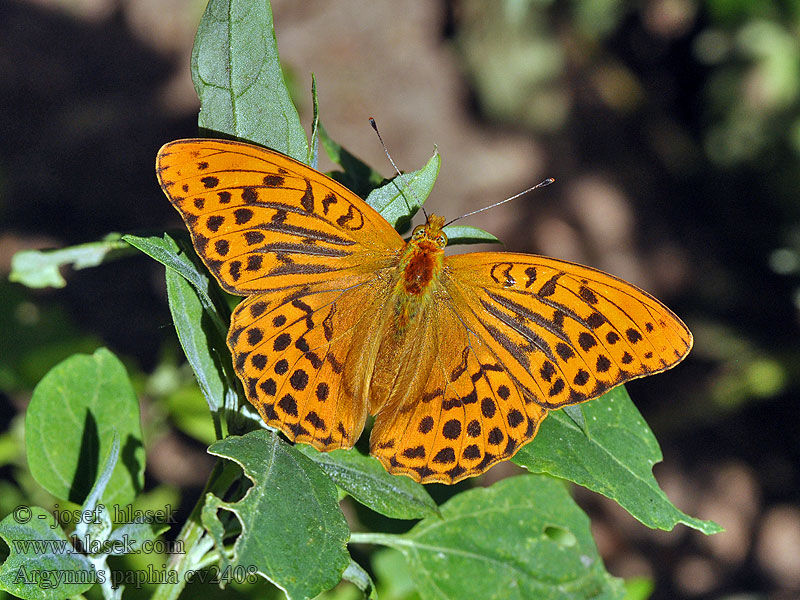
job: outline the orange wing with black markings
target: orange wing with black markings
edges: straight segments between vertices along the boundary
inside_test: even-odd
[[[374,271],[403,246],[403,240],[375,210],[339,183],[287,156],[264,148],[225,140],[191,139],[168,143],[158,152],[156,170],[160,185],[185,222],[199,255],[226,291],[239,296],[280,288],[341,280],[355,274]]]

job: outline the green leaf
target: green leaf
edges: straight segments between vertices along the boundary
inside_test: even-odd
[[[523,475],[502,480],[489,488],[477,488],[460,493],[440,507],[442,519],[426,518],[404,535],[369,534],[353,535],[352,542],[371,541],[394,547],[404,554],[421,597],[426,600],[445,600],[461,598],[563,600],[623,598],[622,581],[609,575],[605,570],[591,535],[588,517],[575,505],[562,482],[541,476]]]
[[[339,182],[362,198],[366,197],[370,192],[385,182],[383,175],[365,163],[333,140],[320,121],[318,125],[318,133],[324,149],[331,161],[342,167],[343,171],[338,171],[327,174],[332,178]]]
[[[625,584],[626,594],[624,600],[648,600],[651,596],[655,588],[653,580],[647,577],[642,576],[624,580]]]
[[[602,494],[617,502],[639,521],[651,528],[670,530],[679,522],[710,535],[723,530],[715,523],[692,518],[676,508],[659,487],[652,473],[653,465],[662,460],[661,451],[655,438],[631,400],[624,387],[620,386],[600,398],[582,405],[587,435],[571,418],[560,411],[555,411],[543,422],[535,439],[520,450],[514,458],[514,462],[535,473],[546,473],[569,480]]]
[[[398,519],[416,519],[438,515],[438,509],[436,504],[422,485],[406,477],[400,477],[389,474],[376,458],[361,454],[356,449],[334,451],[323,453],[306,444],[302,444],[295,447],[317,463],[337,485],[362,504],[383,515]]]
[[[409,229],[411,219],[418,210],[430,193],[437,178],[441,162],[439,154],[436,150],[432,157],[422,169],[412,172],[399,175],[388,183],[372,191],[366,199],[367,203],[380,213],[393,227],[401,233]]]
[[[165,398],[170,420],[181,431],[191,437],[202,442],[207,446],[220,438],[215,432],[215,426],[209,419],[208,408],[204,403],[205,399],[203,392],[195,385],[183,385]]]
[[[107,349],[101,348],[92,355],[75,355],[56,365],[36,386],[26,415],[25,428],[25,441],[30,472],[38,483],[56,497],[81,504],[90,492],[102,466],[99,461],[109,453],[115,429],[118,433],[121,446],[121,456],[103,496],[105,506],[129,504],[142,488],[145,458],[141,431],[138,400],[122,363]]]
[[[44,288],[48,287],[61,288],[66,287],[66,282],[59,270],[61,266],[71,265],[73,269],[78,270],[97,266],[103,263],[131,254],[131,249],[121,238],[120,234],[109,234],[104,240],[53,250],[24,250],[16,253],[12,258],[9,280],[20,283],[31,288]]]
[[[352,583],[363,593],[364,597],[370,600],[377,600],[378,598],[375,590],[375,586],[369,574],[357,563],[351,559],[350,563],[343,575],[343,579]]]
[[[112,520],[108,509],[100,502],[106,489],[118,461],[120,447],[118,434],[114,428],[111,446],[108,451],[103,470],[98,476],[91,490],[81,508],[82,514],[87,515],[92,515],[92,519],[80,519],[75,525],[75,535],[81,539],[101,542],[107,540],[112,528]]]
[[[185,279],[174,271],[167,269],[166,276],[168,302],[178,337],[185,354],[211,411],[216,438],[220,440],[223,436],[221,413],[227,408],[234,412],[238,406],[237,385],[232,369],[231,356],[224,339],[213,326],[203,326],[204,321],[208,324],[205,309],[195,288]]]
[[[479,228],[466,225],[449,225],[442,230],[447,236],[449,245],[470,244],[495,243],[502,243],[494,235]]]
[[[402,553],[392,548],[379,548],[370,554],[370,562],[375,578],[379,598],[390,598],[394,600],[421,600],[414,584],[408,565]]]
[[[169,304],[178,337],[215,421],[215,432],[222,438],[218,415],[224,408],[230,418],[237,412],[240,384],[233,371],[230,353],[225,342],[230,318],[230,312],[218,286],[202,265],[188,242],[185,238],[173,238],[164,233],[164,238],[125,236],[125,240],[167,267],[167,288]]]
[[[97,574],[88,559],[74,550],[61,527],[54,519],[52,514],[37,506],[23,506],[0,521],[0,535],[10,548],[9,558],[0,566],[0,589],[20,598],[35,600],[57,600],[81,594],[98,582]]]
[[[112,531],[108,538],[108,545],[111,550],[110,554],[114,555],[142,553],[142,547],[145,542],[154,540],[162,533],[169,529],[169,525],[146,518],[138,518],[130,523],[126,523]],[[117,550],[122,547],[125,551]]]
[[[565,415],[569,417],[588,437],[588,431],[586,428],[585,420],[582,405],[578,404],[579,405],[566,406],[561,409]]]
[[[336,489],[332,482],[314,462],[280,439],[276,434],[263,430],[258,430],[241,437],[231,436],[212,445],[209,449],[210,454],[230,459],[239,464],[253,485],[239,502],[225,502],[214,498],[202,512],[202,521],[218,542],[221,538],[218,508],[233,512],[241,526],[241,532],[233,547],[232,565],[256,566],[259,573],[284,590],[290,599],[311,598],[337,584],[351,561],[346,546],[349,535],[349,528],[339,507]]]
[[[191,69],[196,90],[201,102],[199,126],[206,130],[270,147],[303,162],[308,159],[308,144],[296,110],[290,98],[281,68],[273,26],[273,19],[269,1],[253,2],[249,0],[210,0],[200,23],[192,52]]]
[[[316,80],[312,73],[312,97],[313,113],[311,127],[311,139],[309,147],[308,157],[306,163],[314,169],[318,169],[319,135],[319,129],[320,125],[319,118],[319,110]]]

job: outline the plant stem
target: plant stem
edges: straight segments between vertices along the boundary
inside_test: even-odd
[[[176,572],[177,583],[164,583],[159,585],[152,597],[153,600],[177,600],[187,582],[187,574],[190,570],[198,568],[204,556],[213,546],[213,540],[207,535],[201,522],[201,514],[207,494],[211,493],[219,497],[223,497],[232,484],[240,476],[240,472],[234,463],[223,459],[218,461],[214,468],[204,489],[182,529],[177,539],[177,546],[185,549],[183,554],[173,554],[167,568]]]
[[[367,532],[356,532],[351,534],[349,543],[360,544],[371,544],[395,547],[398,545],[399,537],[391,534]]]

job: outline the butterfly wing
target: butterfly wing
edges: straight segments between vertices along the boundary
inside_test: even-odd
[[[234,368],[244,384],[247,396],[267,424],[281,430],[292,440],[311,444],[321,451],[352,447],[362,432],[368,409],[365,375],[372,372],[370,344],[377,342],[370,332],[379,317],[388,289],[384,279],[369,278],[359,284],[340,289],[321,289],[319,285],[288,291],[266,292],[249,297],[234,310],[228,340],[234,359]]]
[[[372,450],[391,471],[404,473],[418,480],[450,483],[483,472],[496,462],[512,457],[520,446],[534,437],[548,410],[587,401],[628,380],[663,371],[677,364],[690,350],[693,336],[679,318],[652,296],[630,284],[596,269],[539,256],[505,253],[478,253],[448,256],[439,299],[430,317],[438,326],[427,329],[425,343],[436,349],[435,364],[422,397],[410,399],[377,416],[371,442]]]
[[[246,295],[268,290],[326,282],[336,285],[348,277],[374,270],[402,247],[404,241],[377,212],[347,188],[296,160],[274,151],[244,143],[209,139],[189,139],[171,142],[162,147],[157,156],[156,169],[160,185],[185,222],[199,255],[224,289],[233,294]]]
[[[546,408],[557,408],[595,398],[611,388],[632,379],[664,371],[680,362],[688,353],[693,342],[691,333],[681,320],[658,300],[630,283],[598,270],[565,261],[523,254],[479,253],[451,257],[448,261],[447,289],[465,322],[489,345],[530,400]]]
[[[491,347],[463,319],[458,308],[444,295],[431,305],[430,313],[425,316],[418,342],[419,352],[415,359],[424,381],[410,383],[409,389],[422,389],[422,394],[385,405],[377,414],[370,441],[370,450],[390,472],[404,474],[424,483],[438,482],[450,484],[485,471],[497,462],[511,457],[520,445],[534,436],[547,411],[539,405],[526,403],[520,387],[515,385]]]
[[[156,156],[157,175],[163,190],[185,221],[198,254],[226,291],[249,297],[234,310],[228,340],[236,370],[245,387],[247,397],[268,425],[281,429],[290,439],[310,443],[322,450],[352,446],[361,432],[368,409],[362,373],[371,372],[371,344],[376,343],[368,330],[380,316],[390,284],[386,271],[393,267],[404,240],[374,209],[340,184],[294,159],[261,147],[223,140],[193,139],[167,143]]]

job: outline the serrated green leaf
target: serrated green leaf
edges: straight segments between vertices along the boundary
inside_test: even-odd
[[[198,28],[192,54],[191,66],[192,76],[201,104],[199,126],[204,129],[270,147],[301,161],[308,160],[308,144],[297,113],[286,86],[279,59],[271,9],[268,2],[253,2],[249,0],[210,0]]]
[[[436,504],[422,485],[406,477],[400,477],[389,474],[376,458],[361,454],[356,449],[336,450],[323,453],[304,443],[296,447],[321,467],[338,486],[362,504],[383,515],[398,519],[418,519],[438,514],[438,509]]]
[[[11,550],[9,556],[0,567],[0,589],[20,598],[35,600],[56,600],[81,594],[98,582],[97,575],[88,559],[74,550],[61,527],[54,519],[52,514],[39,507],[22,507],[25,512],[16,511],[0,521],[0,535]]]
[[[460,493],[441,506],[442,519],[429,518],[420,522],[408,533],[398,536],[363,533],[365,541],[370,539],[395,548],[404,554],[421,597],[425,600],[453,600],[462,598],[540,600],[615,599],[624,597],[622,581],[609,575],[605,570],[591,535],[588,517],[575,505],[562,482],[541,476],[523,475],[502,480],[489,488],[477,488]]]
[[[442,230],[448,238],[448,245],[472,244],[493,243],[502,243],[494,235],[479,228],[467,225],[449,225]]]
[[[232,565],[255,566],[261,574],[285,591],[290,599],[311,598],[337,584],[351,561],[346,546],[350,531],[339,507],[336,489],[331,481],[315,463],[271,432],[258,430],[241,437],[231,436],[212,445],[208,450],[211,454],[232,460],[239,464],[253,485],[239,502],[214,501],[212,506],[232,512],[241,524],[241,533],[234,543]],[[204,510],[201,517],[206,528],[217,532],[216,539],[220,539],[217,513]]]
[[[393,227],[401,233],[409,229],[411,219],[421,206],[432,190],[440,169],[441,159],[436,150],[428,163],[420,170],[399,175],[386,184],[372,191],[366,199],[367,203],[380,213]]]
[[[56,497],[81,504],[89,493],[102,467],[100,461],[109,453],[115,428],[120,438],[121,456],[103,496],[105,506],[129,504],[143,487],[144,459],[138,400],[122,363],[107,349],[101,348],[92,355],[75,355],[56,365],[36,386],[26,415],[25,426],[25,441],[30,471],[38,483]]]
[[[20,283],[31,288],[44,288],[48,287],[61,288],[66,287],[66,281],[60,273],[60,267],[70,265],[76,270],[93,267],[131,254],[131,248],[121,238],[120,234],[111,234],[103,240],[54,250],[24,250],[16,253],[12,258],[9,280]]]
[[[600,398],[582,405],[587,434],[568,416],[556,410],[543,422],[535,439],[520,450],[514,458],[514,462],[535,473],[546,473],[575,482],[616,501],[638,520],[649,527],[668,531],[680,522],[709,535],[723,530],[716,523],[690,517],[676,508],[660,488],[652,473],[653,465],[662,460],[660,448],[651,431],[630,399],[624,387],[620,386]]]

